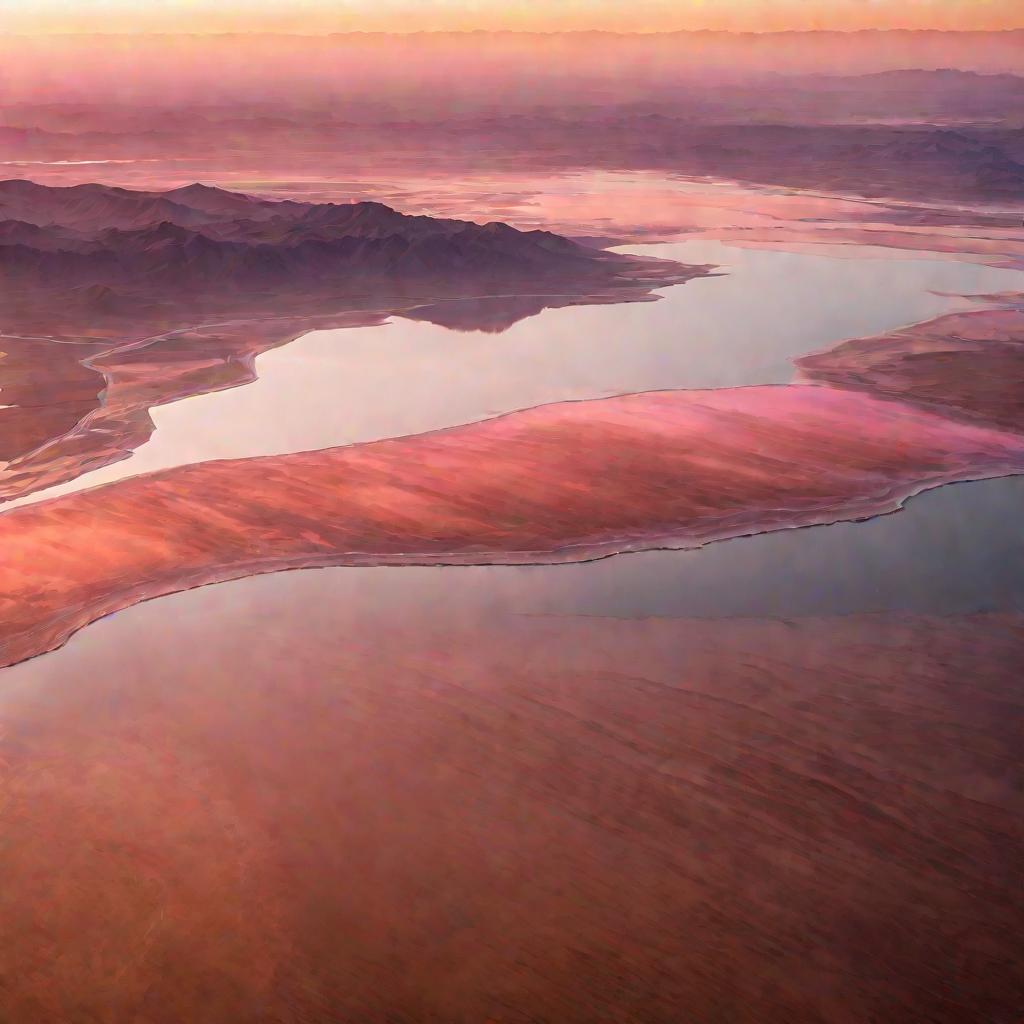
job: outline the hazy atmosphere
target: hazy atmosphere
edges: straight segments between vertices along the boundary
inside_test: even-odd
[[[450,0],[349,0],[339,3],[328,0],[236,0],[214,5],[205,0],[161,0],[143,5],[122,0],[39,0],[30,6],[18,0],[3,0],[0,9],[12,31],[81,32],[110,31],[262,32],[283,31],[305,34],[345,31],[565,31],[664,32],[695,30],[720,30],[742,32],[887,29],[934,30],[1003,30],[1024,27],[1024,18],[1014,0],[642,0],[625,6],[615,0],[558,0],[554,3]]]
[[[0,1],[0,936],[0,1019],[6,1024],[685,1024],[1010,1024],[1024,1013],[1024,693],[1024,16],[1005,0],[579,0],[575,2],[86,0]]]

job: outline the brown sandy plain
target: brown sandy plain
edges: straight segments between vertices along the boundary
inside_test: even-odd
[[[1012,1021],[1024,997],[1019,870],[1022,812],[1020,670],[1024,625],[1019,614],[941,618],[883,615],[783,621],[559,618],[403,609],[390,614],[328,603],[297,604],[284,597],[253,606],[237,595],[220,609],[190,613],[184,595],[138,607],[77,637],[56,670],[5,688],[0,789],[3,942],[0,1017],[39,1024],[102,1022],[358,1022],[362,1024],[594,1023],[833,1024]]]

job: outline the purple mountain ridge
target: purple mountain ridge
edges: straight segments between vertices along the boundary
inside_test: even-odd
[[[76,287],[93,285],[143,287],[159,283],[186,285],[199,289],[223,286],[266,286],[278,281],[323,287],[373,279],[406,282],[456,278],[469,281],[547,279],[604,282],[620,278],[635,285],[640,268],[657,268],[662,275],[674,264],[607,253],[545,231],[521,231],[500,222],[487,223],[404,215],[380,203],[322,204],[271,200],[197,184],[164,192],[144,192],[93,184],[54,188],[23,180],[0,181],[0,276],[10,281]]]

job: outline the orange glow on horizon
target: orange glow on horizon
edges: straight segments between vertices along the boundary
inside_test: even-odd
[[[357,0],[253,0],[216,3],[211,0],[151,0],[147,3],[106,0],[0,0],[0,31],[34,33],[131,32],[295,32],[312,34],[353,31],[409,32],[490,30],[659,32],[684,30],[779,31],[893,29],[998,30],[1024,27],[1024,14],[1019,0],[633,0],[544,0]]]

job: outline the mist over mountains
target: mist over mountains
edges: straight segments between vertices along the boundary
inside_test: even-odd
[[[829,71],[758,74],[714,84],[689,63],[657,75],[643,62],[609,71],[610,93],[600,81],[567,75],[568,91],[552,81],[540,89],[518,47],[522,40],[512,36],[500,63],[516,80],[498,77],[471,60],[462,74],[410,92],[367,91],[366,82],[331,78],[271,100],[257,89],[243,101],[226,101],[215,89],[201,99],[179,100],[173,88],[153,101],[145,79],[130,78],[103,100],[17,101],[9,91],[0,105],[0,155],[13,176],[63,182],[97,180],[165,188],[191,179],[248,182],[257,166],[269,177],[320,179],[534,172],[572,173],[580,169],[638,170],[884,197],[999,203],[1024,198],[1024,75],[985,73],[951,67],[891,69],[852,75]],[[411,53],[444,53],[445,38],[402,42]],[[195,210],[167,218],[181,228],[197,223]],[[399,46],[393,37],[367,37],[370,49]],[[632,37],[600,37],[601,45],[634,46]],[[481,49],[496,60],[489,36]],[[1024,33],[1003,33],[1019,41],[1024,54]],[[365,67],[369,82],[379,70]],[[399,74],[390,65],[379,74]]]
[[[642,34],[599,32],[511,33],[507,32],[299,35],[268,34],[192,35],[104,35],[0,36],[0,86],[6,102],[75,102],[179,105],[211,103],[388,104],[408,115],[444,111],[528,108],[540,104],[624,102],[670,96],[682,88],[713,89],[774,74],[856,75],[908,68],[948,68],[987,73],[1024,73],[1024,30],[1003,32],[793,32],[771,33],[685,32]]]

